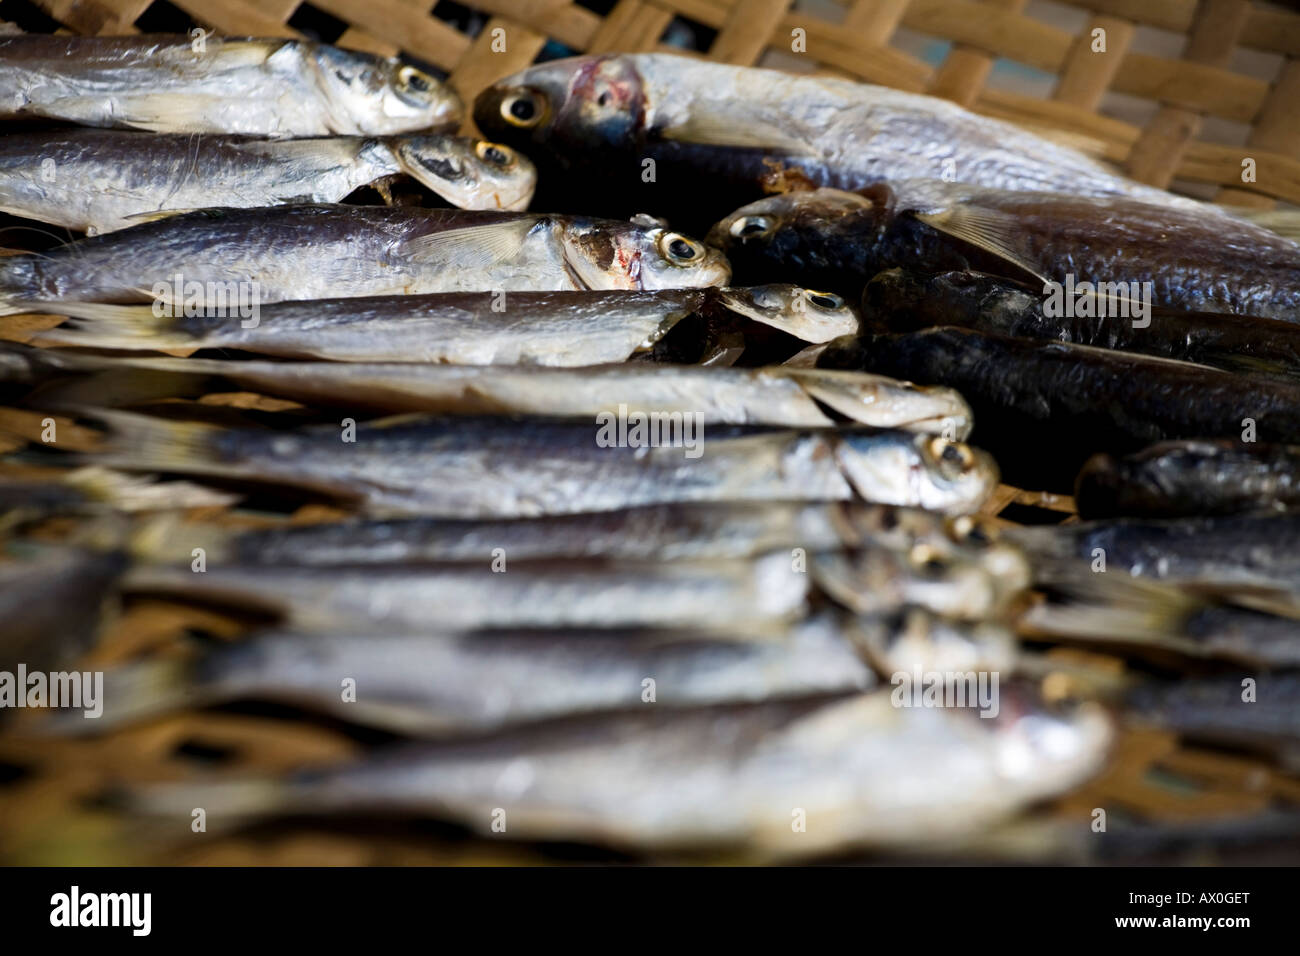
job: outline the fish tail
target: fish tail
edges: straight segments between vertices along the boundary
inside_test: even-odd
[[[160,515],[142,521],[134,528],[127,543],[128,552],[137,562],[154,564],[175,563],[190,563],[196,558],[195,549],[202,549],[204,560],[223,561],[229,557],[230,543],[236,533],[213,525],[185,521],[178,515],[173,513]]]
[[[80,302],[61,302],[52,310],[70,317],[62,325],[39,333],[33,338],[40,344],[80,346],[122,350],[195,348],[202,344],[195,336],[181,330],[176,316],[157,315],[151,305],[122,305]]]
[[[202,692],[196,694],[192,662],[184,659],[160,659],[130,663],[108,670],[104,679],[104,711],[98,723],[102,729],[110,729],[137,722],[161,714],[202,704]]]
[[[157,510],[165,511],[177,508],[206,507],[225,507],[239,500],[238,495],[205,489],[181,482],[159,483],[149,476],[129,474],[97,465],[87,465],[69,472],[63,479],[63,483],[81,491],[88,500],[112,506],[114,510],[125,512]]]
[[[1057,636],[1072,636],[1099,641],[1122,641],[1168,647],[1186,653],[1196,653],[1184,637],[1185,623],[1195,612],[1207,606],[1207,600],[1170,583],[1133,578],[1121,573],[1091,574],[1064,576],[1049,586],[1054,599],[1035,606],[1019,621],[1023,633]]]
[[[99,463],[131,468],[164,471],[212,473],[217,457],[214,440],[223,430],[212,425],[168,420],[140,414],[98,408],[85,410],[84,415],[108,426],[107,450],[98,459]]]
[[[268,777],[251,778],[199,784],[166,784],[128,790],[118,795],[118,802],[130,813],[140,816],[162,818],[179,818],[193,822],[198,820],[200,811],[207,832],[228,830],[274,814],[285,808],[292,799],[293,789],[291,785]]]

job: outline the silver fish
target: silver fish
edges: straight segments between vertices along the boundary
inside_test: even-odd
[[[620,407],[667,414],[696,414],[709,424],[750,424],[829,428],[835,422],[819,408],[819,402],[859,424],[965,438],[971,429],[971,409],[954,390],[936,386],[923,387],[868,373],[773,367],[755,369],[637,364],[563,368],[311,362],[235,361],[184,358],[108,359],[40,354],[58,368],[126,373],[138,384],[175,382],[180,393],[205,393],[214,381],[315,405],[399,412],[526,415],[589,419],[603,413],[617,414]],[[82,389],[93,393],[98,386],[93,378]]]
[[[349,565],[489,560],[498,546],[515,560],[562,558],[663,561],[747,558],[772,550],[802,547],[808,552],[867,547],[909,552],[921,546],[943,558],[961,557],[1002,573],[1019,564],[1018,588],[1029,584],[1023,556],[1001,540],[972,541],[954,528],[966,521],[916,509],[848,502],[806,504],[774,501],[660,505],[604,512],[502,520],[460,520],[444,518],[377,519],[290,525],[238,531],[221,526],[192,522],[179,526],[170,518],[157,520],[139,531],[138,549],[152,560],[190,562],[192,548],[201,545],[214,563],[288,565]]]
[[[287,140],[76,129],[12,135],[0,139],[0,211],[93,235],[131,226],[168,214],[215,206],[254,207],[307,202],[336,203],[366,184],[386,188],[386,179],[405,173],[454,206],[467,209],[526,210],[536,183],[536,172],[530,161],[505,146],[464,137],[430,134],[380,138],[344,137]]]
[[[323,632],[362,627],[393,632],[421,628],[434,632],[520,627],[608,627],[757,628],[797,617],[804,611],[810,576],[796,569],[789,553],[776,552],[751,560],[686,563],[513,562],[504,551],[481,563],[413,566],[323,567],[210,566],[200,575],[188,567],[144,566],[133,569],[122,585],[129,590],[219,601],[274,613],[295,629]]]
[[[103,409],[92,414],[114,431],[107,450],[95,454],[96,463],[129,469],[214,475],[283,483],[353,499],[371,514],[419,514],[463,518],[532,516],[608,510],[668,502],[796,500],[821,501],[863,500],[961,514],[976,510],[998,484],[997,467],[987,454],[944,438],[897,431],[787,431],[718,426],[705,432],[691,416],[648,418],[637,424],[612,418],[592,424],[465,417],[446,419],[407,417],[358,427],[350,436],[332,426],[283,431],[230,430]],[[619,436],[624,426],[641,431]]]
[[[916,849],[976,835],[1028,805],[1076,787],[1101,768],[1112,737],[1109,720],[1091,705],[1063,715],[1047,711],[1018,690],[1003,688],[1000,715],[984,720],[968,709],[894,707],[888,691],[726,707],[640,711],[532,728],[475,740],[402,746],[360,761],[278,780],[264,777],[155,787],[135,793],[137,813],[187,820],[194,806],[206,807],[210,819],[238,823],[283,813],[324,814],[361,810],[428,815],[461,823],[486,834],[504,812],[511,839],[579,840],[631,849],[738,846],[760,854],[804,857],[863,846]],[[791,826],[803,816],[807,827]]]
[[[449,130],[459,125],[465,110],[453,89],[422,70],[393,59],[296,39],[194,38],[173,35],[105,36],[24,35],[0,37],[0,118],[47,117],[89,126],[126,127],[158,132],[243,134],[261,136],[380,135],[432,128]]]
[[[721,253],[664,227],[617,221],[523,213],[327,205],[286,205],[254,209],[206,209],[67,244],[39,255],[12,256],[0,261],[0,315],[33,310],[57,311],[64,302],[150,302],[161,313],[222,316],[228,321],[251,320],[262,303],[299,299],[434,292],[502,292],[532,290],[699,287],[726,284],[730,269]]]
[[[824,342],[859,330],[857,308],[840,297],[782,284],[745,289],[684,289],[487,293],[448,293],[349,298],[276,303],[260,309],[256,324],[219,316],[158,315],[152,307],[60,302],[56,308],[72,315],[71,321],[37,335],[42,343],[121,349],[237,348],[276,356],[362,362],[425,362],[470,365],[578,366],[620,361],[653,347],[685,316],[721,308],[810,342]]]
[[[502,80],[479,95],[473,111],[478,128],[583,179],[603,178],[634,190],[646,158],[657,163],[657,179],[693,189],[691,199],[745,189],[752,200],[763,191],[813,185],[855,190],[882,180],[940,179],[1013,190],[1055,190],[1077,195],[1130,197],[1173,206],[1206,209],[1210,206],[1135,182],[1075,150],[1058,145],[1009,123],[975,114],[943,99],[825,76],[807,76],[658,53],[581,56],[537,65]],[[726,193],[726,202],[746,200]]]
[[[166,711],[242,699],[270,700],[306,706],[348,720],[409,734],[440,735],[481,731],[532,721],[604,711],[636,709],[647,705],[647,680],[653,681],[652,703],[665,708],[807,696],[867,689],[876,683],[873,673],[857,656],[834,615],[825,614],[779,628],[776,634],[757,640],[746,634],[642,630],[517,630],[460,634],[266,633],[204,653],[196,659],[150,661],[109,671],[105,677],[105,713],[91,728],[79,720],[77,730],[96,732]],[[356,699],[344,702],[339,691],[343,679],[355,680]]]

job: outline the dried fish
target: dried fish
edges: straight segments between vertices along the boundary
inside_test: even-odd
[[[862,500],[961,514],[976,510],[998,483],[997,467],[987,454],[944,438],[897,431],[824,430],[794,431],[718,425],[705,432],[693,415],[655,417],[647,410],[590,424],[466,417],[444,419],[412,416],[360,426],[324,426],[288,431],[232,430],[101,409],[92,414],[113,429],[109,449],[94,456],[96,463],[133,470],[168,471],[281,483],[354,500],[371,514],[422,514],[460,518],[533,516],[609,510],[667,502],[795,500],[810,501]]]
[[[730,272],[725,259],[714,249],[657,225],[522,213],[326,205],[287,205],[255,209],[206,209],[71,243],[39,255],[12,256],[0,261],[0,314],[37,310],[54,311],[71,302],[149,302],[157,313],[219,316],[228,321],[255,321],[261,304],[296,299],[431,292],[494,292],[624,288],[641,289],[698,287],[725,284]]]
[[[66,120],[85,126],[128,127],[156,132],[245,134],[263,136],[379,135],[431,128],[454,129],[463,118],[463,104],[452,89],[424,71],[393,59],[301,40],[177,36],[173,35],[83,36],[27,34],[0,37],[0,118],[43,117]]]
[[[526,210],[536,184],[536,172],[530,161],[505,146],[458,136],[429,134],[382,138],[340,137],[286,140],[74,129],[11,135],[0,139],[0,211],[95,235],[169,215],[209,207],[261,207],[287,203],[337,203],[364,185],[381,185],[398,174],[407,174],[452,205],[465,209]]]

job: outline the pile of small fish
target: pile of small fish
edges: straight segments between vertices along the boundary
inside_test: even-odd
[[[238,642],[189,641],[184,655],[144,655],[107,670],[99,719],[57,711],[23,733],[96,736],[188,709],[276,703],[366,730],[366,756],[293,774],[124,787],[127,812],[188,836],[194,806],[217,832],[282,815],[427,817],[504,839],[588,843],[634,854],[728,851],[799,860],[855,853],[998,853],[994,836],[1102,771],[1122,725],[1149,724],[1300,767],[1300,490],[1300,250],[1282,213],[1260,220],[1134,183],[1080,153],[936,99],[857,83],[655,54],[587,56],[539,64],[480,93],[471,117],[488,140],[455,135],[467,112],[451,87],[415,65],[300,40],[0,36],[0,212],[85,236],[0,261],[0,315],[53,315],[28,342],[0,345],[2,401],[79,438],[19,442],[0,486],[7,554],[0,566],[0,671],[67,669],[96,644],[116,608],[145,596],[221,609],[251,624]],[[1075,496],[1082,521],[1020,528],[986,514],[1000,484]],[[1058,823],[1045,852],[1097,860],[1119,851],[1087,844],[1090,816]],[[1061,644],[1127,660],[1121,675],[1053,653]],[[261,396],[240,406],[205,400],[234,392]]]

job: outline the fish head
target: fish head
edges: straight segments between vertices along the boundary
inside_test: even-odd
[[[887,679],[895,673],[993,671],[1009,674],[1015,666],[1016,639],[1006,627],[986,622],[964,623],[939,616],[922,608],[910,608],[897,616],[855,617],[849,622],[848,633],[878,672]]]
[[[858,311],[853,305],[834,293],[804,288],[788,284],[771,284],[745,288],[729,288],[721,291],[720,300],[727,308],[743,316],[784,331],[807,342],[824,343],[843,335],[856,333],[859,325]]]
[[[1023,549],[1003,536],[995,521],[985,515],[965,514],[948,520],[946,527],[949,539],[978,555],[982,564],[998,584],[1001,593],[1008,599],[1027,590],[1032,582],[1032,574],[1029,561]]]
[[[525,149],[528,144],[545,144],[558,159],[576,159],[583,150],[610,148],[625,150],[633,147],[641,140],[645,109],[644,84],[632,58],[615,54],[568,58],[534,66],[490,86],[477,97],[474,107],[474,123],[486,134]]]
[[[316,46],[313,53],[319,85],[335,117],[335,132],[381,135],[420,129],[453,129],[463,120],[464,108],[459,96],[447,85],[427,72],[393,58],[383,58],[327,46]]]
[[[1045,705],[1034,688],[1014,682],[1004,685],[999,681],[996,714],[986,719],[975,718],[993,735],[993,754],[998,774],[1006,783],[1029,796],[1058,792],[1062,787],[1082,782],[1101,768],[1113,738],[1113,724],[1102,707],[1092,702]]]
[[[657,289],[696,288],[724,285],[730,277],[730,266],[720,251],[670,229],[661,221],[639,216],[627,223],[579,219],[569,220],[561,230],[566,264],[583,287],[591,289]]]
[[[537,181],[536,169],[526,157],[507,146],[479,139],[432,134],[396,137],[389,141],[389,146],[402,171],[453,205],[463,209],[524,211],[530,203]]]
[[[951,515],[965,514],[977,510],[994,490],[999,480],[998,468],[990,455],[965,444],[935,436],[903,432],[879,433],[849,431],[838,437],[837,456],[845,475],[864,499],[881,503],[918,507]]]
[[[865,195],[832,189],[817,189],[776,194],[743,206],[713,226],[706,240],[724,250],[736,265],[738,274],[771,275],[776,270],[795,275],[835,274],[839,271],[858,271],[856,260],[869,254],[891,213],[888,204]]]

